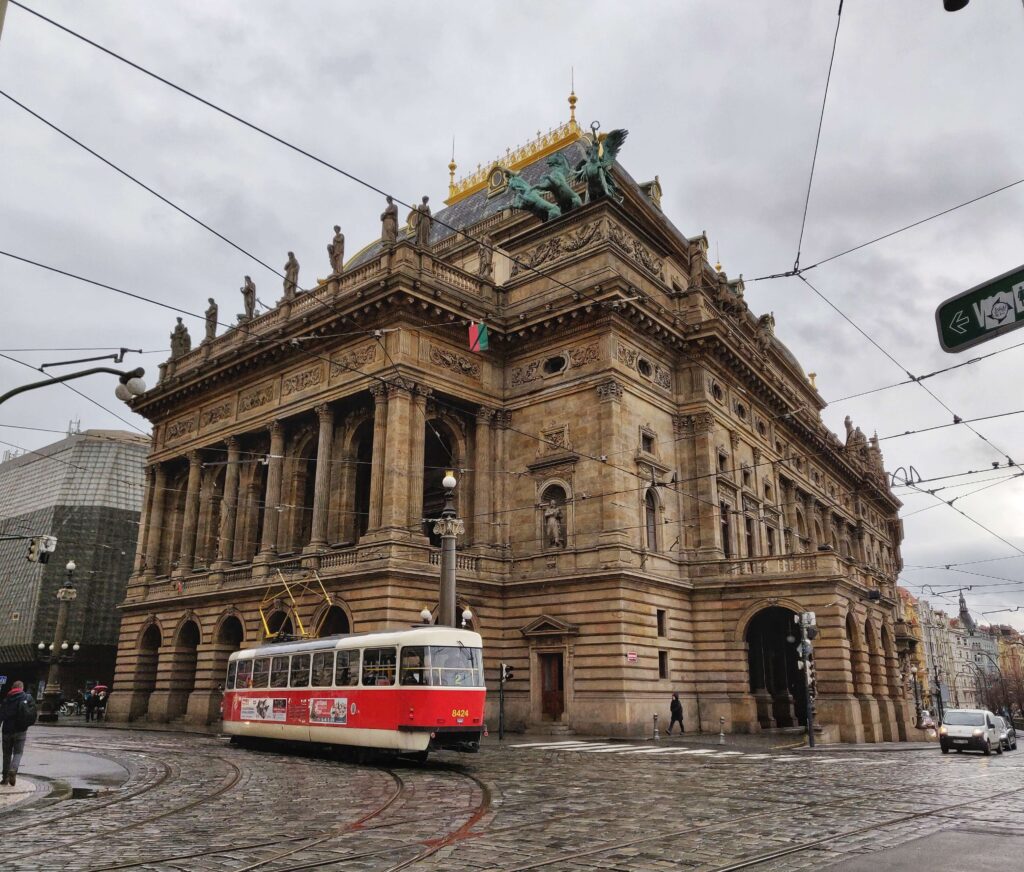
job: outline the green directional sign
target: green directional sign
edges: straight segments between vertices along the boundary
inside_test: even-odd
[[[1024,326],[1024,265],[976,286],[943,302],[935,312],[940,344],[944,351],[952,353],[961,351],[1014,329]]]

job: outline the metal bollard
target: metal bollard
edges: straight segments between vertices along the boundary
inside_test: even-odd
[[[658,727],[658,714],[653,714],[653,740],[660,740],[659,732]]]
[[[724,717],[720,717],[720,730],[718,742],[719,745],[725,745],[724,721]]]

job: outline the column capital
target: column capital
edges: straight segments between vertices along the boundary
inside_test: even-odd
[[[379,381],[370,386],[369,390],[375,401],[379,405],[386,403],[389,385],[383,381]]]
[[[229,450],[236,449],[240,447],[240,439],[236,436],[232,435],[226,437],[224,441],[226,446]]]
[[[512,418],[512,414],[511,410],[501,409],[495,410],[494,419],[494,425],[501,429],[507,429],[511,426]]]
[[[596,387],[600,401],[620,401],[623,396],[623,387],[621,383],[614,379],[608,379]]]
[[[494,409],[487,406],[482,405],[477,407],[476,414],[476,418],[479,423],[487,424],[494,420],[497,412]]]
[[[715,420],[713,415],[708,411],[695,414],[681,414],[673,415],[673,425],[674,435],[678,438],[686,438],[711,432],[714,428]]]
[[[284,422],[280,419],[275,419],[267,425],[267,432],[273,437],[283,436],[284,430]]]
[[[333,423],[334,415],[334,409],[328,404],[324,403],[316,406],[314,410],[321,424],[329,423]]]
[[[194,449],[188,452],[187,457],[189,463],[190,469],[193,467],[198,467],[202,465],[202,456],[200,450]]]

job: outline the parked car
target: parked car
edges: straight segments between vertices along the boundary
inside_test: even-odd
[[[994,749],[998,755],[1003,753],[1003,746],[996,724],[997,716],[990,711],[978,709],[957,709],[946,711],[939,732],[940,747],[943,754],[949,753],[950,748],[961,752],[965,750],[978,750],[989,756]]]
[[[1004,751],[1016,750],[1017,742],[1015,730],[1011,722],[1007,719],[996,715],[995,719],[997,727],[1000,733],[1000,741]]]

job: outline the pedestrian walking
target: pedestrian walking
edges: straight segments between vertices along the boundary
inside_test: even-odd
[[[24,750],[28,728],[36,722],[37,712],[35,700],[25,692],[23,682],[19,680],[13,683],[11,690],[0,705],[0,729],[2,729],[2,777],[0,784],[15,785],[17,773]]]
[[[683,712],[678,693],[673,693],[670,709],[671,720],[665,735],[671,734],[673,725],[678,722],[680,729],[680,733],[685,732],[683,724]]]
[[[97,696],[90,690],[85,691],[85,719],[87,723],[94,719],[97,701]]]
[[[102,690],[97,697],[95,716],[97,721],[101,720],[105,720],[105,711],[107,703],[107,699],[108,695],[106,690]]]

